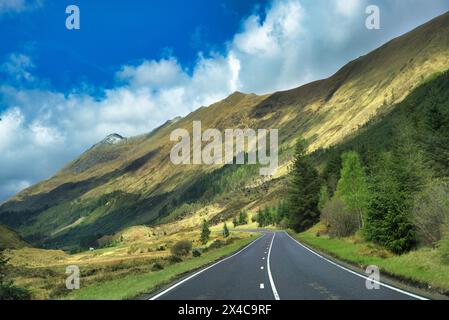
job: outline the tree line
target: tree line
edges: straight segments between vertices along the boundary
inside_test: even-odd
[[[290,170],[287,201],[288,225],[297,232],[306,230],[321,220],[327,227],[330,234],[339,237],[346,237],[358,232],[367,240],[383,246],[393,252],[399,254],[409,251],[419,245],[439,246],[441,251],[449,250],[449,147],[449,76],[446,72],[418,88],[393,110],[367,124],[359,133],[337,147],[306,154],[307,142],[301,139],[296,143],[294,160]],[[320,164],[323,169],[319,172],[316,164]],[[263,212],[262,218],[269,215]]]

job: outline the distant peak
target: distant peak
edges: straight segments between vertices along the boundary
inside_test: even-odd
[[[237,97],[244,96],[245,94],[239,91],[236,91],[232,93],[229,97]]]
[[[106,138],[101,141],[101,144],[106,144],[113,145],[127,139],[116,133],[114,133],[109,135]]]
[[[224,102],[233,103],[234,103],[242,99],[247,95],[243,93],[238,91],[236,91],[223,100]]]

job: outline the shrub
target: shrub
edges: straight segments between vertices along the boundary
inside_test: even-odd
[[[163,270],[164,268],[161,264],[156,262],[156,263],[153,264],[151,270],[155,272],[158,271]]]
[[[330,235],[336,237],[346,237],[355,234],[358,229],[359,225],[359,217],[357,213],[351,210],[348,210],[341,199],[335,196],[335,197],[328,201],[323,209],[321,220],[327,225]]]
[[[26,289],[20,288],[13,286],[0,286],[0,300],[28,300],[32,299],[30,294]]]
[[[226,244],[221,240],[216,240],[207,248],[210,249],[217,249],[222,247]]]
[[[183,261],[181,257],[173,255],[169,257],[168,260],[171,264],[173,264],[178,263]]]
[[[438,249],[441,259],[444,264],[449,264],[449,235],[446,235],[439,243],[439,247]]]
[[[197,248],[193,250],[192,253],[193,257],[200,257],[202,253],[202,250]]]
[[[181,240],[181,241],[176,242],[171,249],[171,253],[175,256],[181,257],[183,256],[187,256],[190,252],[192,249],[192,243],[189,241],[185,240]]]
[[[0,249],[0,300],[29,300],[31,297],[30,293],[25,289],[14,286],[12,282],[8,278],[8,266],[7,266],[9,259],[4,256],[4,250]]]
[[[412,221],[416,228],[418,238],[423,244],[430,245],[434,245],[443,238],[443,229],[449,225],[449,186],[447,182],[438,181],[433,183],[425,188],[414,200],[414,205],[412,211]]]

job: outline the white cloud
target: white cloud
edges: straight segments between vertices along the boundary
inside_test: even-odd
[[[7,61],[0,65],[0,71],[5,73],[12,77],[17,81],[30,81],[35,80],[31,73],[31,70],[35,67],[30,57],[26,55],[17,53],[11,53],[8,57]]]
[[[335,3],[336,9],[338,13],[343,15],[344,16],[349,17],[354,15],[358,13],[360,13],[360,9],[363,2],[364,1],[356,0],[333,0]]]
[[[18,13],[28,10],[34,9],[39,7],[43,5],[43,0],[33,0],[29,1],[25,0],[0,0],[0,14],[9,12],[13,12]]]
[[[364,26],[364,10],[358,10],[368,0],[275,0],[262,15],[253,14],[242,22],[241,30],[230,39],[224,52],[198,53],[197,61],[191,70],[185,69],[174,56],[158,60],[143,60],[140,64],[122,66],[115,76],[117,81],[114,87],[104,91],[104,96],[101,100],[79,90],[68,93],[55,92],[38,86],[40,80],[32,73],[34,65],[28,56],[16,53],[10,55],[0,69],[18,82],[30,81],[36,87],[27,89],[13,84],[0,84],[0,103],[8,108],[0,116],[0,168],[0,199],[17,191],[23,187],[49,176],[84,150],[113,132],[128,136],[145,133],[169,119],[179,115],[185,115],[201,106],[205,106],[224,98],[234,91],[263,93],[292,88],[313,80],[328,76],[351,59],[356,58],[411,27],[424,21],[417,22],[415,12],[427,12],[420,20],[430,19],[449,5],[443,0],[435,0],[432,5],[424,1],[413,0],[415,10],[403,10],[404,5],[392,5],[390,16],[382,13],[383,24],[397,20],[398,15],[409,24],[403,24],[399,31],[394,28],[384,28],[382,32],[369,33]],[[0,8],[5,8],[6,1],[0,0]]]

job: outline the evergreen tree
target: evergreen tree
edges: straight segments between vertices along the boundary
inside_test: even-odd
[[[353,151],[342,154],[342,162],[341,177],[337,185],[336,195],[340,198],[348,209],[355,212],[358,216],[359,228],[364,227],[365,214],[368,206],[369,196],[369,192],[367,178],[363,166],[357,153]]]
[[[244,225],[248,224],[248,215],[246,211],[241,211],[240,210],[239,217],[238,221],[239,225]]]
[[[223,232],[223,236],[224,238],[228,238],[230,234],[229,230],[226,223],[224,223]]]
[[[375,175],[373,186],[373,194],[370,202],[366,220],[366,224],[364,229],[367,239],[384,246],[390,250],[399,254],[410,250],[415,244],[415,235],[414,228],[410,220],[409,215],[410,205],[406,199],[410,196],[404,192],[404,187],[398,176],[397,168],[391,154],[387,153],[378,165],[378,170]]]
[[[236,216],[234,216],[233,221],[232,220],[234,227],[234,228],[238,226],[238,224],[239,226],[238,221]]]
[[[318,206],[320,187],[320,183],[319,174],[306,154],[306,146],[305,141],[299,140],[296,145],[294,160],[290,175],[288,194],[289,208],[289,216],[290,226],[297,232],[303,231],[309,228],[319,220],[319,211]]]
[[[209,228],[208,224],[206,220],[203,220],[202,228],[201,233],[200,240],[203,245],[206,244],[209,240],[210,234],[211,232]]]
[[[263,212],[261,208],[259,208],[256,216],[256,219],[258,223],[258,227],[264,227],[264,221],[263,223],[264,218],[263,216]]]

